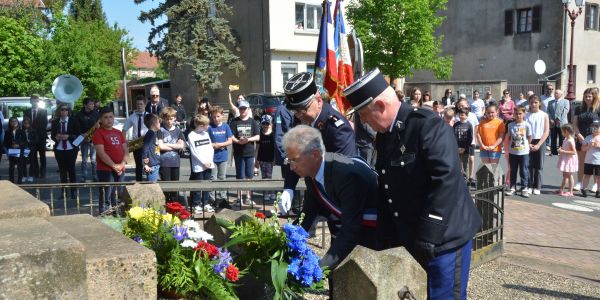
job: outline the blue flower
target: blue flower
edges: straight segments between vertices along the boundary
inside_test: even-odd
[[[187,227],[180,225],[176,225],[173,227],[174,237],[177,241],[181,241],[186,238],[188,237],[187,231]]]
[[[142,243],[143,241],[143,240],[139,235],[135,235],[137,236],[134,236],[133,240],[137,242],[138,243]]]
[[[230,264],[231,264],[232,260],[230,252],[225,249],[221,248],[220,247],[218,257],[213,258],[219,260],[219,261],[213,268],[213,270],[215,274],[220,274],[225,280],[226,276],[225,272],[227,268]]]

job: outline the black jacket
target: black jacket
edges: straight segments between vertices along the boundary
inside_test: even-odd
[[[176,104],[172,104],[171,107],[176,110],[177,114],[176,117],[176,121],[179,122],[185,122],[185,121],[187,118],[187,116],[185,108],[183,104],[183,103],[178,105]]]
[[[75,139],[82,133],[79,129],[79,124],[76,118],[71,116],[68,121],[67,126],[68,141],[72,144]],[[61,130],[60,118],[57,118],[52,121],[51,134],[51,139],[55,142],[53,151],[54,149],[55,151],[60,141],[56,140],[56,136]],[[78,147],[73,146],[74,149],[78,149]]]
[[[17,129],[13,135],[13,131],[9,129],[8,128],[5,132],[4,139],[3,143],[5,148],[13,148],[13,143],[17,145],[16,149],[17,148],[23,148],[27,146],[27,141],[23,130],[19,129]]]
[[[334,238],[330,247],[325,255],[321,260],[321,265],[332,268],[344,259],[352,250],[358,244],[375,249],[377,241],[376,234],[376,221],[371,218],[376,215],[376,209],[377,173],[359,158],[351,158],[335,153],[325,153],[324,161],[324,180],[325,194],[315,185],[314,179],[310,178],[305,179],[308,191],[313,197],[308,197],[303,210],[305,216],[301,225],[304,229],[308,230],[317,216],[322,216],[327,218],[329,230]],[[331,205],[328,205],[321,195],[325,195]]]
[[[457,151],[458,147],[451,127],[429,110],[423,109],[414,109],[408,105],[402,104],[391,131],[377,134],[376,148],[378,152],[376,168],[379,174],[379,220],[378,224],[390,247],[404,246],[415,258],[415,242],[432,243],[435,247],[435,253],[461,246],[474,237],[481,225],[481,218],[475,206],[461,173]]]
[[[45,109],[36,108],[34,109],[31,108],[24,111],[24,117],[28,117],[32,120],[31,127],[36,133],[38,139],[37,142],[38,147],[45,147],[47,134],[48,117],[47,112]],[[33,118],[33,114],[32,110],[35,110],[35,118]]]
[[[356,140],[355,133],[347,119],[340,114],[339,112],[332,108],[330,104],[323,102],[322,109],[313,126],[320,131],[325,146],[326,152],[340,153],[349,157],[358,157],[358,152],[355,141]],[[285,179],[284,188],[289,189],[295,189],[299,178],[294,172],[289,172]]]
[[[99,118],[99,112],[95,110],[88,112],[85,111],[85,108],[81,108],[83,109],[77,114],[76,118],[79,124],[79,130],[81,133],[85,133],[91,128],[96,125],[97,122]]]
[[[160,116],[160,114],[163,108],[169,107],[168,100],[163,98],[160,98],[159,102],[158,102],[156,111],[156,115]],[[148,113],[152,113],[152,108],[151,110],[152,105],[152,101],[150,101],[146,104],[145,111]]]

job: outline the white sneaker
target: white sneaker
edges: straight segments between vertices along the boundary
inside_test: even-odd
[[[596,192],[597,190],[597,185],[595,182],[594,185],[593,185],[591,190],[592,192]]]
[[[204,212],[210,213],[215,211],[213,207],[211,205],[207,204],[203,207]]]
[[[509,190],[505,191],[505,195],[510,196],[514,194],[516,190],[514,189],[516,188],[512,188]]]
[[[536,195],[540,195],[541,193],[542,192],[538,189],[533,189],[533,194]]]
[[[255,201],[254,203],[254,201],[250,199],[246,199],[245,204],[245,205],[250,206],[255,206],[257,205]]]
[[[200,206],[198,205],[194,207],[194,214],[201,214],[203,212],[203,208]]]
[[[28,176],[28,181],[32,183],[34,182],[34,178],[30,176],[29,178]]]
[[[581,183],[579,182],[577,182],[573,188],[574,191],[580,191],[581,189]]]
[[[522,192],[522,197],[527,198],[531,197],[530,196],[529,190],[528,189],[524,189]]]

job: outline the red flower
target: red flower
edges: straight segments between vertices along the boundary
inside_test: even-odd
[[[256,212],[255,215],[255,217],[265,220],[263,219],[266,219],[266,215],[260,212]]]
[[[211,259],[219,255],[218,249],[216,246],[204,241],[200,241],[194,249],[196,251],[202,251],[207,254],[208,258]]]
[[[184,210],[181,211],[177,214],[180,220],[183,220],[188,219],[191,215],[192,214],[188,211],[184,209]]]
[[[231,281],[234,282],[238,280],[239,270],[235,265],[231,264],[227,267],[226,272],[226,278]]]
[[[182,211],[183,210],[186,208],[179,203],[177,202],[170,202],[165,205],[167,212],[171,213],[172,214],[176,214]]]

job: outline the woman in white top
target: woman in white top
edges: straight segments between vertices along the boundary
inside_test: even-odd
[[[547,114],[541,110],[541,101],[538,95],[532,95],[529,99],[530,110],[526,116],[526,121],[531,126],[532,134],[532,138],[530,146],[529,163],[529,170],[530,174],[529,179],[529,184],[530,188],[533,188],[533,194],[539,195],[542,185],[542,173],[545,151],[545,142],[549,134],[549,119]]]

